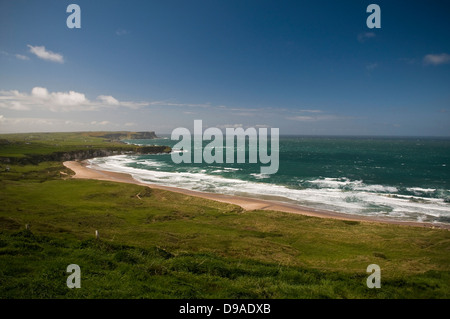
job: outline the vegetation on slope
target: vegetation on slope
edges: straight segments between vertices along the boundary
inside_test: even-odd
[[[450,298],[450,233],[446,230],[384,224],[323,219],[271,211],[256,211],[246,212],[236,206],[137,185],[99,181],[70,179],[70,171],[59,162],[43,162],[36,165],[7,164],[0,164],[0,298]],[[381,267],[381,289],[370,289],[366,287],[367,266],[374,263]],[[68,289],[66,266],[77,263],[81,269],[81,289]],[[97,229],[100,235],[99,240],[93,235]],[[76,149],[81,144],[74,143]]]

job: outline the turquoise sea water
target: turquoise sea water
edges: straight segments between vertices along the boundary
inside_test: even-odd
[[[117,156],[93,159],[92,163],[104,169],[129,173],[141,181],[196,190],[270,199],[292,203],[317,209],[325,209],[350,214],[373,216],[383,216],[405,220],[446,223],[450,223],[450,139],[428,138],[380,138],[280,136],[279,171],[272,175],[260,175],[260,164],[217,164],[177,164],[173,163],[170,154],[163,154],[139,156]],[[171,141],[168,136],[154,140],[131,140],[127,143],[146,145],[166,145],[173,146],[179,141]]]

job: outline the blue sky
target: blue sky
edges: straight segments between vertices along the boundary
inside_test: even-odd
[[[450,4],[445,1],[256,1],[234,0],[212,1],[25,1],[0,1],[0,132],[118,130],[154,130],[158,133],[169,133],[176,127],[192,128],[194,119],[202,119],[205,127],[279,127],[282,134],[331,135],[375,135],[450,136]],[[66,8],[73,2],[81,7],[81,29],[68,29]],[[373,2],[381,7],[381,29],[368,29],[366,8]]]

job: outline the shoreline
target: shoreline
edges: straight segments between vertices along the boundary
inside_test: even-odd
[[[327,218],[350,221],[381,223],[385,223],[409,226],[432,228],[450,229],[450,225],[408,221],[401,221],[392,219],[353,215],[322,210],[317,210],[292,204],[261,199],[214,193],[210,193],[148,183],[142,183],[133,178],[130,174],[107,171],[96,168],[89,168],[84,161],[67,161],[62,164],[76,174],[71,178],[78,179],[90,179],[126,183],[135,184],[156,189],[164,190],[221,202],[236,205],[242,207],[245,211],[260,210],[269,210],[303,215],[312,217]]]

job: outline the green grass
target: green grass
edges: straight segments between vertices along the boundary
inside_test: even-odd
[[[78,180],[50,180],[43,182],[24,183],[6,180],[2,185],[0,216],[0,296],[4,298],[289,298],[448,298],[450,278],[449,265],[449,231],[443,230],[368,223],[352,223],[266,211],[243,212],[235,206],[140,186],[107,182]],[[372,263],[379,264],[382,270],[382,288],[377,290],[368,289],[365,284],[366,277],[365,268]],[[79,264],[82,270],[82,289],[70,290],[65,285],[67,264]],[[100,232],[100,241],[94,239],[95,229]],[[23,230],[26,224],[30,225],[30,231]]]
[[[173,255],[158,247],[145,248],[121,245],[93,239],[80,241],[57,239],[45,236],[37,236],[27,230],[0,234],[1,243],[10,242],[1,248],[1,258],[9,257],[12,262],[2,269],[0,278],[2,296],[12,298],[349,298],[360,297],[375,298],[408,297],[413,293],[415,297],[445,297],[445,289],[442,285],[442,281],[448,280],[448,276],[436,271],[412,275],[406,279],[385,279],[381,290],[370,290],[365,287],[365,274],[361,272],[355,274],[336,272],[326,272],[294,266],[283,266],[246,259],[239,260],[217,256],[211,253],[182,253]],[[81,266],[81,289],[69,289],[64,285],[68,274],[64,271],[68,265],[75,262]]]
[[[27,155],[36,155],[34,154],[45,155],[55,152],[61,152],[70,151],[76,149],[112,147],[128,147],[120,142],[111,142],[102,137],[102,134],[98,132],[85,132],[83,133],[31,133],[9,134],[4,134],[0,135],[0,157],[23,157]]]
[[[0,135],[0,163],[16,163],[25,164],[31,160],[31,164],[36,164],[41,161],[48,160],[49,155],[71,152],[102,150],[121,151],[134,151],[144,148],[126,144],[121,142],[121,139],[131,139],[139,133],[133,132],[80,132],[76,133],[35,133],[3,134]],[[151,150],[151,145],[146,148]],[[29,160],[24,163],[24,158]]]
[[[450,231],[444,230],[376,223],[332,220],[271,211],[257,211],[245,212],[237,206],[131,184],[84,180],[73,180],[69,178],[70,171],[59,162],[44,162],[37,165],[9,165],[9,171],[0,168],[0,298],[450,298]],[[374,263],[381,267],[381,289],[370,289],[366,287],[367,266]],[[81,289],[68,289],[66,267],[70,264],[78,264],[81,268]],[[100,235],[98,240],[93,236],[97,229]]]

